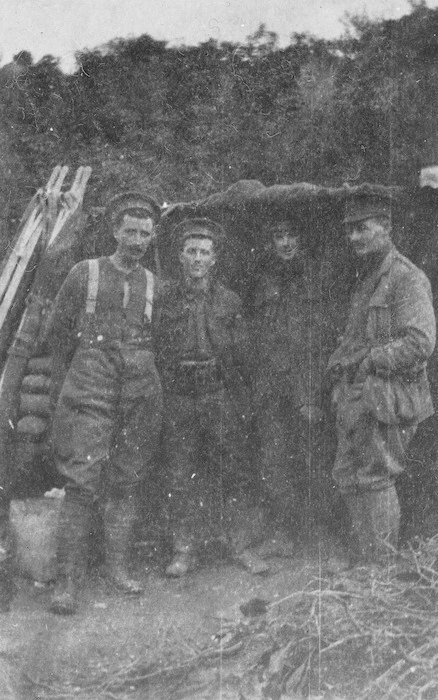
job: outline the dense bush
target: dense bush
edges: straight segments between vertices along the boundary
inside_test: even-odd
[[[349,181],[375,180],[407,185],[415,181],[420,165],[435,160],[434,134],[437,102],[438,11],[413,2],[411,13],[399,20],[371,21],[363,17],[351,17],[345,35],[335,42],[293,33],[289,46],[279,47],[276,35],[263,26],[242,45],[210,40],[198,46],[171,47],[146,35],[133,39],[115,39],[106,46],[77,53],[77,72],[68,76],[61,71],[57,58],[46,56],[36,63],[25,50],[0,71],[0,134],[1,168],[0,201],[4,228],[13,233],[15,220],[35,187],[44,182],[56,162],[94,167],[88,193],[90,204],[102,204],[117,189],[124,186],[146,187],[162,201],[199,198],[243,178],[257,179],[268,185],[281,182],[306,181],[334,185]]]

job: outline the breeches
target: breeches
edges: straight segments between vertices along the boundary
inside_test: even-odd
[[[53,445],[57,468],[68,479],[68,487],[81,490],[94,498],[100,494],[103,484],[117,488],[124,488],[135,484],[145,477],[153,462],[158,446],[162,417],[162,391],[152,354],[148,351],[131,348],[112,348],[104,351],[94,348],[80,348],[75,355],[65,380],[55,413],[53,428]]]
[[[369,490],[382,490],[393,484],[396,477],[404,470],[406,450],[416,431],[417,423],[401,423],[388,424],[377,421],[369,411],[362,407],[360,402],[343,401],[338,405],[337,420],[338,446],[333,471],[333,478],[341,491],[347,493]]]

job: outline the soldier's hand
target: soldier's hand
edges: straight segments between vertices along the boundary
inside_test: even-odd
[[[342,378],[344,371],[344,369],[341,363],[337,363],[337,364],[331,367],[326,371],[326,375],[325,382],[328,388],[329,388],[338,382]]]
[[[331,397],[331,407],[332,410],[336,415],[337,407],[341,391],[341,387],[339,382],[337,382],[334,386],[332,390]]]
[[[316,424],[322,421],[323,416],[323,412],[319,407],[314,404],[306,404],[301,406],[299,410],[301,415],[308,423],[312,424]]]
[[[357,381],[363,383],[368,375],[372,372],[373,368],[373,364],[370,356],[367,356],[360,364],[357,371],[355,379]]]
[[[362,393],[364,384],[364,381],[359,381],[355,380],[352,384],[351,383],[349,388],[350,398],[354,399],[358,399],[361,398]]]

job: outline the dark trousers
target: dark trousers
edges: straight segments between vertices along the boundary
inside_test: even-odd
[[[293,399],[287,395],[271,395],[263,400],[257,412],[256,421],[259,446],[259,458],[260,470],[266,496],[270,506],[272,519],[276,526],[297,529],[316,522],[328,522],[333,518],[333,486],[330,471],[335,446],[334,435],[327,421],[313,425],[308,423],[300,413]]]
[[[239,500],[253,488],[253,479],[249,473],[246,452],[246,428],[241,412],[227,389],[220,387],[213,391],[197,392],[187,394],[165,393],[165,415],[164,448],[168,473],[168,500],[171,525],[176,549],[181,549],[212,537],[225,534],[227,528],[225,504],[228,498]]]

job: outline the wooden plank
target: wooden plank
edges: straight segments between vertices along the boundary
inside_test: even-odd
[[[54,226],[55,226],[58,214],[58,205],[60,198],[62,186],[69,169],[68,166],[61,166],[55,177],[51,178],[45,189],[44,206],[45,204],[45,218],[44,235],[43,242],[48,241]]]
[[[20,220],[17,233],[12,242],[9,255],[6,255],[1,264],[0,269],[0,301],[6,291],[23,250],[32,234],[35,227],[35,221],[38,214],[42,211],[41,204],[44,196],[44,192],[50,191],[54,187],[58,187],[61,178],[61,185],[66,173],[63,174],[63,169],[61,165],[57,165],[52,171],[48,181],[44,189],[40,188],[33,196],[26,208]]]
[[[27,225],[23,230],[22,234],[10,254],[2,272],[0,278],[0,300],[2,299],[7,290],[17,266],[26,248],[36,229],[41,226],[42,218],[42,212],[35,209],[32,213]]]
[[[71,215],[67,209],[62,209],[59,213],[56,221],[51,233],[51,235],[47,245],[47,247],[51,245],[54,241],[65,224],[68,219]]]
[[[0,305],[0,329],[1,329],[11,306],[20,283],[30,259],[34,251],[43,229],[42,216],[38,227],[37,226],[34,230],[20,259],[16,267],[4,296]]]
[[[77,171],[71,189],[62,196],[62,207],[49,239],[48,246],[52,244],[69,218],[71,218],[82,204],[84,193],[92,170],[90,166],[80,166]]]
[[[47,190],[51,190],[58,178],[62,168],[62,166],[58,164],[58,165],[54,167],[45,188]]]

